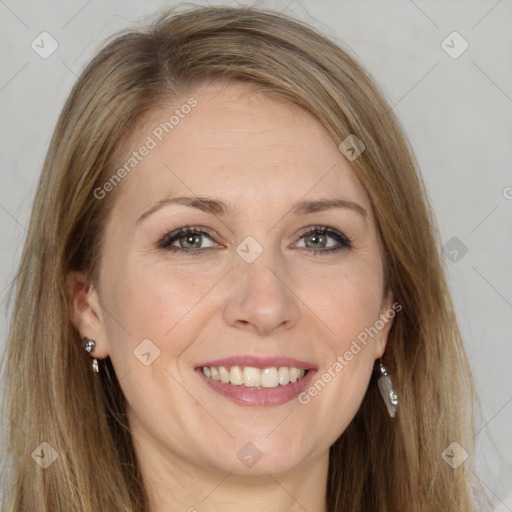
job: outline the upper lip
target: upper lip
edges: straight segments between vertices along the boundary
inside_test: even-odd
[[[214,367],[225,366],[223,367],[240,366],[245,367],[247,366],[262,369],[273,367],[295,367],[307,370],[316,369],[316,366],[312,362],[303,361],[293,358],[281,356],[277,357],[263,357],[249,356],[234,356],[205,362],[196,366],[196,368],[209,367]]]

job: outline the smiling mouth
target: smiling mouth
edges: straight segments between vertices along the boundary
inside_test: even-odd
[[[223,366],[215,366],[209,367],[205,366],[200,368],[205,377],[211,380],[220,382],[225,384],[249,388],[263,389],[275,388],[299,381],[309,372],[305,369],[291,366],[271,367],[262,369],[248,366],[233,366],[229,367]]]

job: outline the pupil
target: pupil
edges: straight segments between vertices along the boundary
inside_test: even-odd
[[[191,243],[189,244],[194,245],[194,241],[199,243],[200,246],[200,236],[198,235],[188,235],[185,237],[186,243],[186,244]]]
[[[314,244],[319,242],[320,240],[321,242],[324,237],[324,235],[312,235],[309,237],[311,242],[312,240]]]

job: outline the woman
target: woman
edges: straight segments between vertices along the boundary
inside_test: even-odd
[[[267,10],[210,7],[165,13],[146,29],[117,35],[88,65],[75,85],[59,119],[42,172],[16,282],[16,297],[4,365],[6,392],[4,408],[5,465],[11,465],[2,511],[161,511],[176,510],[441,511],[473,511],[471,496],[477,488],[465,459],[472,454],[472,379],[440,260],[437,230],[417,165],[398,121],[367,72],[342,49],[304,24]]]

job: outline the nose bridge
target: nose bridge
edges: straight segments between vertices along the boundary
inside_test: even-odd
[[[285,271],[280,254],[279,248],[274,247],[270,235],[263,241],[263,235],[259,235],[257,240],[251,236],[246,237],[238,246],[236,250],[238,257],[236,264],[236,274],[240,280],[243,291],[245,296],[251,293],[256,293],[259,295],[266,293],[271,296],[280,295],[283,293],[283,283],[276,274],[283,274]]]
[[[289,278],[279,248],[273,246],[270,235],[266,239],[266,243],[262,243],[254,237],[249,236],[240,243],[237,247],[234,273],[235,285],[226,308],[227,321],[231,324],[250,324],[260,332],[269,332],[284,323],[290,325],[296,321],[299,311],[296,298],[290,290],[290,284],[286,282]],[[262,239],[265,234],[261,234],[258,238]]]

